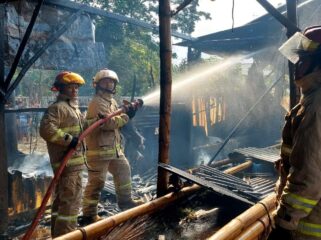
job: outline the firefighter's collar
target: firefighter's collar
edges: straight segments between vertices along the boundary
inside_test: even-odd
[[[102,91],[98,91],[97,95],[98,95],[103,98],[109,101],[111,101],[112,97],[113,99],[113,94],[112,94],[108,92]]]
[[[315,89],[320,87],[321,85],[321,70],[320,70],[313,72],[296,81],[296,85],[302,89],[302,94],[307,93],[314,90]]]
[[[60,93],[57,97],[58,102],[59,101],[63,101],[68,102],[69,105],[74,108],[78,108],[79,107],[78,98],[71,98],[68,96]]]

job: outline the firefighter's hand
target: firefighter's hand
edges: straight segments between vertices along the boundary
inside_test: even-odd
[[[282,240],[280,239],[292,240],[293,238],[292,231],[285,229],[277,225],[276,226],[276,227],[272,229],[272,230],[267,240]]]
[[[78,137],[73,137],[68,147],[70,149],[75,149],[78,144],[79,140]]]
[[[135,115],[137,110],[138,109],[132,106],[130,104],[127,108],[126,114],[127,114],[130,119],[132,119]]]

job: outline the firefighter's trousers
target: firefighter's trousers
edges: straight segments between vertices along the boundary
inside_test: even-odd
[[[107,172],[109,172],[113,175],[113,179],[115,187],[116,194],[118,205],[123,204],[131,200],[131,174],[130,167],[128,161],[123,155],[119,158],[107,160],[98,160],[88,158],[88,182],[85,189],[84,193],[83,206],[83,216],[93,216],[97,215],[97,207],[99,200],[100,195],[105,183],[106,179]]]
[[[56,237],[67,233],[76,229],[77,227],[77,219],[81,205],[82,187],[82,170],[79,170],[67,173],[64,173],[61,177],[55,189],[55,193],[53,197],[52,211],[51,226],[51,233],[53,237]]]

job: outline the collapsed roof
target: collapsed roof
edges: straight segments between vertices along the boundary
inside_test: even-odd
[[[253,52],[271,46],[279,47],[285,38],[286,29],[272,16],[270,14],[266,14],[242,26],[235,28],[232,30],[230,29],[210,34],[199,37],[195,40],[189,41],[185,41],[175,44],[177,45],[190,47],[209,54],[226,54],[242,52]],[[319,12],[321,9],[320,0],[299,0],[297,10],[298,22],[302,29],[310,25],[320,25],[321,19]],[[276,9],[284,15],[286,14],[286,6],[284,5]]]

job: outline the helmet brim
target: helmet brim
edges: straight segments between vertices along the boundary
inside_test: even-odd
[[[279,50],[282,54],[284,56],[290,61],[294,64],[296,64],[299,60],[302,55],[307,55],[305,56],[313,55],[318,48],[320,44],[313,41],[308,38],[301,33],[297,32],[282,45],[279,49]]]

